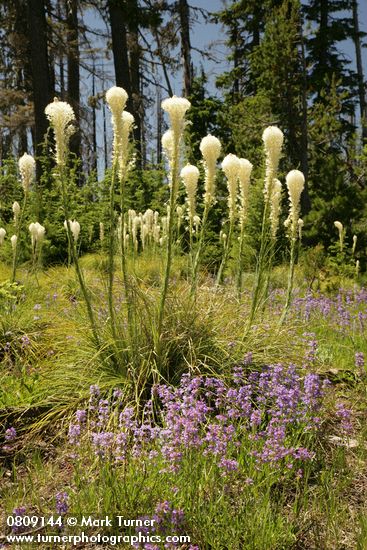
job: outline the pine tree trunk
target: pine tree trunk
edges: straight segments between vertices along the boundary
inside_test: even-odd
[[[320,74],[325,75],[329,74],[327,63],[328,55],[329,51],[328,44],[328,36],[329,32],[328,29],[329,7],[329,0],[320,0],[320,21],[318,33],[320,38],[319,39],[320,48],[319,51],[319,60],[318,65]]]
[[[127,108],[131,112],[131,86],[129,65],[125,16],[123,8],[123,2],[119,2],[118,0],[108,0],[108,6],[110,22],[115,75],[116,85],[125,89],[129,96]]]
[[[27,0],[28,20],[28,38],[30,47],[34,112],[34,117],[35,121],[34,128],[34,147],[36,155],[40,155],[42,151],[41,145],[48,128],[48,123],[44,112],[47,105],[52,99],[52,91],[50,81],[47,41],[47,29],[44,0]],[[37,162],[37,181],[41,175],[41,167],[39,162]]]
[[[141,59],[141,50],[138,37],[138,29],[136,25],[130,32],[130,46],[129,53],[132,100],[132,114],[134,115],[135,123],[133,132],[134,136],[136,155],[136,166],[139,170],[144,163],[142,141],[142,127],[143,107],[141,93],[140,63]]]
[[[311,211],[311,202],[309,194],[308,185],[308,120],[307,88],[307,69],[303,31],[303,27],[301,15],[300,16],[299,32],[300,40],[300,52],[302,72],[302,84],[301,97],[302,105],[301,110],[302,114],[301,121],[300,159],[301,169],[305,177],[305,185],[301,197],[301,212],[303,216]]]
[[[96,112],[96,96],[95,73],[95,61],[93,57],[92,88],[92,129],[93,134],[92,137],[93,149],[91,165],[96,174],[96,177],[98,177],[97,150],[97,135]]]
[[[79,61],[79,41],[78,18],[78,0],[66,0],[66,21],[68,48],[67,55],[67,67],[68,71],[67,92],[67,98],[74,111],[76,119],[77,130],[72,136],[70,142],[70,152],[78,158],[81,158],[81,149],[80,120],[80,84]]]
[[[360,110],[361,121],[362,131],[362,138],[364,142],[367,140],[367,111],[365,87],[363,69],[361,48],[359,24],[358,9],[358,0],[352,0],[353,20],[353,38],[355,46],[358,86]]]
[[[59,68],[60,90],[60,95],[62,100],[66,99],[65,98],[65,77],[64,58],[63,51],[61,51],[59,55]],[[60,21],[63,17],[63,13],[61,4],[61,0],[57,0],[57,16]]]
[[[157,86],[157,109],[156,113],[157,119],[157,131],[156,144],[157,142],[156,150],[157,156],[156,160],[158,167],[162,162],[162,145],[161,141],[162,137],[162,128],[163,118],[161,106],[161,90],[159,86]]]
[[[185,96],[189,96],[191,92],[192,82],[191,48],[190,39],[190,9],[187,0],[179,0],[179,5],[178,5],[180,21],[181,47],[181,54],[183,62],[184,72],[184,87],[183,91]]]

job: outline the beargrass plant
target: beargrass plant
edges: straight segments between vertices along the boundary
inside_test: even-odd
[[[237,210],[238,183],[240,167],[240,160],[236,155],[230,154],[222,160],[222,169],[224,172],[227,180],[228,196],[229,227],[224,246],[222,260],[217,274],[216,281],[217,286],[221,284],[225,267],[226,267],[231,249],[236,218]]]
[[[167,297],[172,261],[174,234],[174,226],[176,210],[176,204],[179,182],[179,163],[180,145],[182,141],[184,132],[186,111],[190,108],[191,104],[187,99],[173,96],[167,99],[162,102],[162,109],[168,113],[170,121],[170,128],[168,136],[166,135],[166,144],[165,148],[168,157],[170,173],[169,177],[170,193],[169,206],[167,211],[168,219],[165,266],[160,300],[158,310],[158,317],[156,337],[156,352],[159,362],[161,339],[165,309],[165,305]]]
[[[115,211],[115,190],[117,174],[119,167],[120,158],[122,154],[123,117],[124,108],[128,97],[126,92],[123,88],[114,86],[107,91],[106,96],[106,100],[109,106],[112,116],[113,136],[112,166],[109,199],[110,199],[109,208],[109,245],[108,256],[109,260],[108,271],[109,276],[108,281],[108,302],[110,317],[111,330],[113,339],[116,345],[118,340],[115,315],[115,310],[113,300],[114,277],[115,267],[114,263],[115,251],[115,222],[116,218]],[[124,253],[122,250],[122,258],[124,258]]]
[[[290,304],[291,304],[296,256],[297,241],[300,237],[300,227],[299,223],[300,201],[301,196],[304,186],[305,179],[303,173],[297,170],[293,170],[286,176],[286,183],[288,190],[290,206],[289,212],[289,216],[285,223],[288,230],[288,234],[290,242],[290,261],[287,288],[284,309],[279,323],[282,324],[289,310]]]
[[[240,200],[239,219],[240,233],[239,237],[238,258],[237,287],[238,297],[241,298],[242,286],[242,281],[244,256],[245,234],[246,224],[248,216],[249,204],[248,206],[249,198],[249,187],[251,174],[253,166],[247,159],[240,158],[240,165],[238,174],[240,191]]]
[[[71,106],[67,103],[54,99],[54,101],[47,106],[45,110],[46,115],[54,132],[55,140],[55,146],[56,176],[60,186],[61,192],[69,246],[73,262],[82,293],[84,298],[95,343],[98,348],[100,347],[100,341],[96,322],[91,301],[90,294],[87,289],[82,271],[80,267],[75,241],[70,222],[69,201],[69,197],[67,185],[67,160],[69,140],[75,130],[72,123],[75,119],[75,115]]]
[[[180,175],[185,187],[186,193],[186,199],[188,207],[188,218],[189,226],[188,224],[189,238],[189,254],[191,275],[192,281],[194,278],[194,261],[193,257],[194,251],[193,241],[194,223],[194,219],[196,215],[196,197],[198,182],[200,174],[197,167],[189,164],[188,164],[182,168]]]
[[[16,202],[13,203],[14,222],[15,232],[12,238],[13,258],[13,265],[12,269],[11,282],[15,282],[19,251],[19,243],[23,226],[23,221],[26,211],[29,191],[35,176],[35,159],[26,153],[19,159],[19,168],[23,190],[24,193],[22,207]]]
[[[195,252],[193,267],[193,275],[191,287],[191,296],[195,298],[196,294],[198,274],[202,258],[202,254],[207,226],[208,215],[216,199],[215,193],[216,189],[216,172],[217,162],[221,152],[221,143],[215,136],[209,135],[201,139],[200,150],[203,157],[203,162],[205,173],[204,188],[205,190],[203,199],[204,201],[204,209],[200,226],[200,233],[197,248]]]
[[[345,231],[343,225],[340,221],[336,221],[335,220],[334,225],[338,231],[339,241],[340,253],[342,254],[344,249],[344,245]]]
[[[32,271],[37,278],[37,270],[41,267],[42,257],[42,248],[45,232],[45,228],[38,222],[29,224],[29,230],[31,237],[31,243],[32,265]]]
[[[278,128],[274,126],[270,126],[264,130],[262,138],[263,138],[266,160],[266,167],[264,187],[264,203],[260,242],[260,247],[257,258],[251,308],[247,325],[247,332],[251,327],[257,314],[259,309],[263,308],[267,298],[269,275],[272,263],[273,248],[273,242],[271,230],[271,207],[274,188],[284,137],[282,131]]]

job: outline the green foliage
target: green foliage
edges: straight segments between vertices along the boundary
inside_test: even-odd
[[[139,212],[143,212],[149,208],[155,211],[156,210],[163,214],[164,210],[164,204],[168,201],[169,195],[169,191],[166,178],[166,173],[163,167],[148,166],[145,170],[134,170],[129,173],[126,185],[126,209],[131,208]]]
[[[338,89],[338,82],[334,80],[328,93],[324,90],[321,94],[322,100],[314,104],[309,113],[310,152],[309,169],[309,187],[312,209],[306,219],[305,243],[315,245],[321,241],[327,248],[333,241],[335,219],[341,221],[345,228],[350,242],[354,225],[365,216],[366,209],[362,206],[365,202],[365,190],[358,184],[357,175],[346,160],[345,152],[347,148],[352,152],[356,144],[348,139],[348,135],[343,129],[343,122],[341,118],[342,101],[343,97]]]
[[[17,302],[24,291],[24,286],[15,282],[13,284],[9,281],[5,281],[0,283],[0,310],[10,311],[15,302]]]
[[[228,142],[223,135],[224,129],[218,122],[220,114],[222,103],[218,98],[208,95],[205,87],[208,80],[203,68],[202,68],[200,76],[197,76],[193,79],[191,93],[189,99],[192,104],[187,117],[188,123],[186,131],[186,153],[188,161],[192,164],[197,164],[201,154],[199,148],[201,139],[208,134],[212,134],[220,139],[224,137],[223,143]]]

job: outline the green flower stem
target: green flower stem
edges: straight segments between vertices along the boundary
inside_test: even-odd
[[[231,247],[233,231],[234,227],[234,220],[232,219],[231,218],[230,223],[229,230],[227,239],[225,245],[221,263],[217,275],[216,282],[216,286],[219,286],[221,284],[223,277],[223,273],[227,263]]]
[[[190,212],[189,217],[189,250],[190,248],[189,260],[190,266],[189,266],[191,273],[191,278],[193,281],[194,273],[194,268],[193,247],[193,218]]]
[[[297,241],[296,237],[291,237],[290,261],[288,276],[287,292],[286,297],[285,305],[279,323],[280,327],[284,323],[290,307],[292,299],[293,283],[294,279],[295,261],[296,241]]]
[[[265,204],[263,214],[259,256],[258,255],[253,294],[249,319],[247,325],[247,332],[251,327],[257,312],[262,303],[264,303],[266,296],[267,279],[266,272],[269,266],[269,230],[270,226],[269,219],[270,195],[270,190]]]
[[[60,167],[60,176],[63,202],[64,214],[66,221],[66,226],[68,239],[70,246],[71,255],[75,268],[78,280],[86,305],[94,340],[97,347],[100,348],[100,341],[91,303],[90,296],[86,286],[82,272],[80,267],[73,236],[71,230],[69,219],[70,219],[68,204],[68,197],[64,172],[64,167]]]
[[[120,200],[121,222],[121,268],[126,299],[127,307],[128,329],[131,357],[135,357],[134,346],[134,316],[133,305],[130,291],[126,260],[124,232],[125,226],[125,182],[126,178],[125,173],[121,176],[120,185]]]
[[[172,161],[172,178],[171,182],[170,205],[168,225],[167,244],[166,259],[164,279],[161,294],[161,298],[159,306],[158,317],[157,342],[156,348],[160,349],[160,342],[164,317],[165,305],[168,290],[172,259],[173,239],[174,219],[176,199],[178,183],[178,167],[179,145],[180,138],[174,140],[173,156]]]
[[[114,305],[113,302],[114,267],[114,249],[115,245],[114,222],[114,200],[115,196],[114,191],[117,168],[117,159],[114,159],[112,166],[110,189],[110,226],[109,239],[108,262],[108,303],[112,335],[114,342],[117,342],[117,336]]]
[[[15,283],[17,264],[18,260],[19,242],[20,237],[21,233],[23,216],[26,209],[27,203],[27,199],[28,193],[26,192],[24,193],[23,204],[16,225],[16,233],[17,239],[15,247],[13,254],[13,259],[12,270],[11,283]]]
[[[244,223],[242,223],[240,235],[239,251],[238,258],[238,264],[237,281],[237,285],[238,299],[240,299],[242,290],[242,283],[243,263],[243,259],[244,237]]]
[[[193,275],[191,289],[191,294],[190,292],[191,297],[195,297],[196,293],[197,285],[197,279],[200,263],[205,233],[207,223],[208,215],[210,208],[210,203],[206,201],[204,208],[203,218],[202,220],[199,241],[197,250],[193,266]]]

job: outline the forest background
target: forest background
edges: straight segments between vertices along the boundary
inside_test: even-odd
[[[75,111],[78,129],[71,142],[71,152],[75,162],[75,204],[84,235],[81,246],[86,250],[93,247],[93,231],[98,232],[98,203],[106,188],[111,154],[111,127],[104,99],[105,91],[113,84],[125,88],[129,95],[127,108],[135,117],[134,139],[136,151],[135,168],[128,178],[129,206],[142,211],[148,208],[162,210],[168,194],[160,139],[166,128],[160,106],[161,100],[174,94],[187,96],[192,103],[187,130],[188,161],[199,158],[198,147],[201,138],[210,132],[222,140],[224,154],[231,152],[249,159],[255,166],[255,180],[261,177],[263,166],[261,134],[266,125],[278,125],[285,133],[285,145],[281,168],[281,177],[294,167],[302,170],[306,178],[306,188],[302,195],[302,215],[304,219],[304,246],[331,251],[337,238],[334,221],[339,220],[346,229],[346,243],[351,245],[353,235],[358,233],[360,268],[365,271],[367,196],[367,126],[365,33],[363,27],[366,5],[356,0],[265,0],[220,1],[154,0],[8,0],[0,6],[0,67],[1,79],[0,102],[0,219],[6,224],[12,221],[11,203],[18,196],[14,186],[17,158],[27,151],[37,156],[37,180],[32,215],[47,226],[48,245],[45,249],[46,261],[57,261],[65,256],[65,240],[58,200],[50,177],[52,158],[44,108],[55,97],[68,101]],[[256,242],[258,220],[254,220],[249,240]]]

